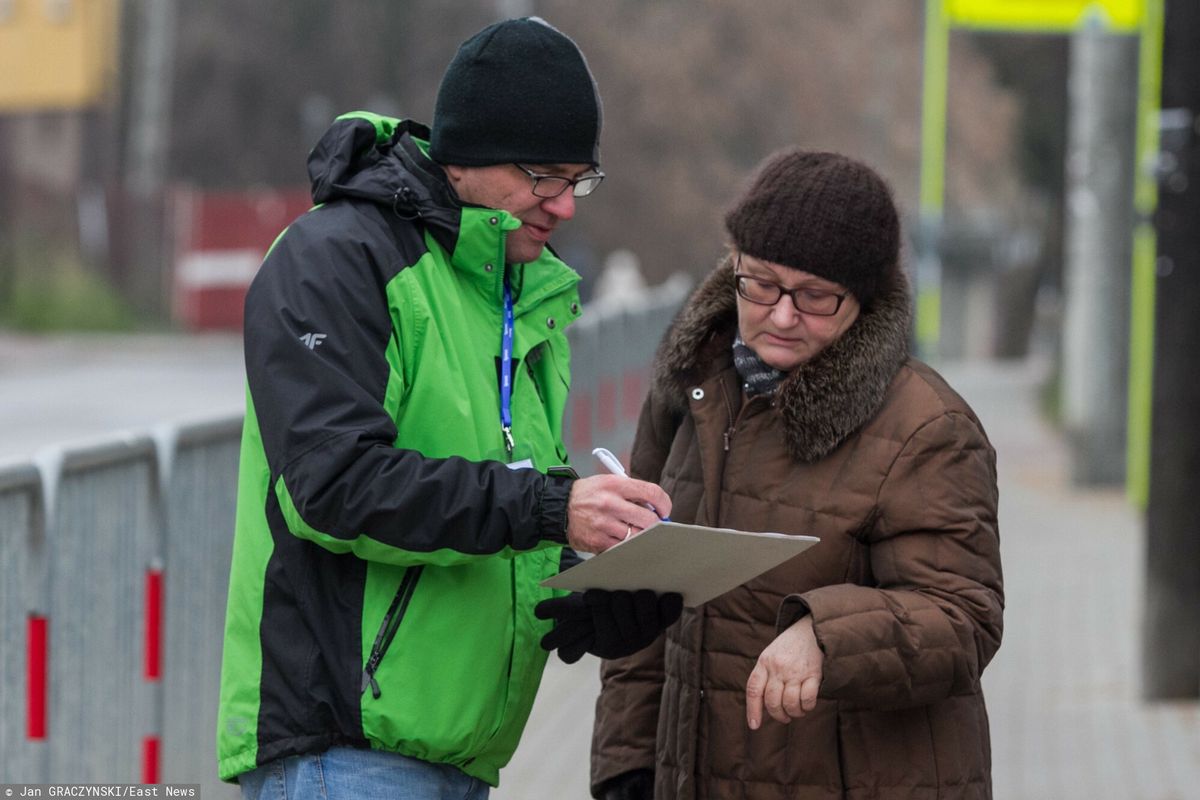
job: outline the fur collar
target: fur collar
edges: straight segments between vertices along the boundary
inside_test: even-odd
[[[896,270],[894,278],[884,284],[870,309],[863,311],[853,325],[839,338],[817,356],[785,376],[774,399],[783,424],[792,456],[802,462],[814,462],[828,454],[876,414],[883,402],[889,384],[907,357],[911,314],[908,281],[901,270]],[[732,365],[731,348],[737,322],[732,259],[727,257],[699,286],[672,323],[655,357],[653,392],[675,415],[687,413],[686,390]]]

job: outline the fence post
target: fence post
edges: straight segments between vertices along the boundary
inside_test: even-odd
[[[0,467],[0,562],[6,569],[0,584],[0,755],[0,783],[46,782],[47,693],[48,639],[49,624],[46,602],[45,513],[41,475],[34,464],[23,463]]]

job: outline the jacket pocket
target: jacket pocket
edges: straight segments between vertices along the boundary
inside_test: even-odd
[[[374,674],[395,637],[410,602],[423,568],[422,564],[407,568],[396,593],[385,614],[372,646],[369,656],[363,670],[360,693],[365,693],[369,687],[374,698],[378,700],[381,696],[381,691]]]

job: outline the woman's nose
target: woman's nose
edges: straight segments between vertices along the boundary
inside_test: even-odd
[[[801,316],[800,312],[796,308],[791,296],[783,294],[771,309],[770,315],[773,321],[777,325],[790,327],[798,322]]]

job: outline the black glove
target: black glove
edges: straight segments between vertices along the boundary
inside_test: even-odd
[[[626,591],[622,590],[610,591],[591,589],[584,592],[541,601],[535,608],[535,615],[541,619],[555,619],[554,628],[541,639],[541,646],[548,651],[557,650],[562,661],[569,664],[579,660],[585,652],[607,659],[628,656],[648,646],[681,615],[683,602],[680,593],[669,592],[659,595],[650,590]]]
[[[600,800],[653,800],[654,788],[654,774],[652,770],[640,769],[624,773],[608,781],[601,787],[599,795]]]

